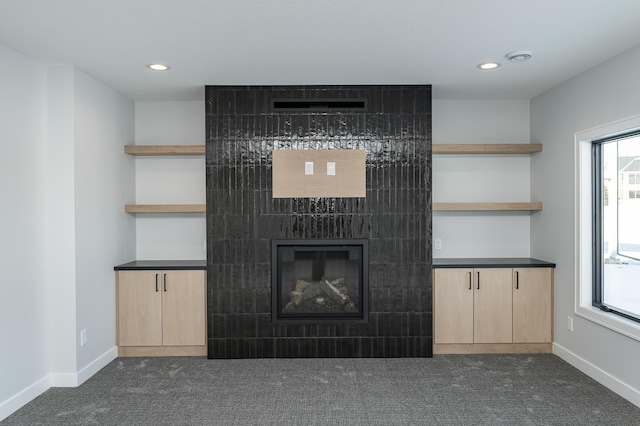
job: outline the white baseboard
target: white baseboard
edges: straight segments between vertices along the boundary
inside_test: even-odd
[[[51,387],[74,387],[78,386],[77,379],[77,373],[51,373]]]
[[[0,421],[1,421],[40,395],[51,387],[51,375],[47,375],[21,391],[4,401],[0,402]]]
[[[579,356],[554,342],[553,347],[553,353],[559,357],[612,391],[639,407],[640,407],[640,391],[627,384]]]
[[[0,402],[0,421],[1,421],[52,387],[76,387],[83,383],[116,358],[117,358],[117,347],[113,347],[76,373],[51,373],[4,401]]]
[[[52,387],[74,387],[79,386],[117,357],[117,347],[114,347],[110,349],[83,368],[75,373],[52,373]]]
[[[113,348],[107,351],[89,364],[80,370],[77,374],[77,384],[79,385],[83,383],[107,365],[112,361],[118,357],[118,351],[116,345]]]

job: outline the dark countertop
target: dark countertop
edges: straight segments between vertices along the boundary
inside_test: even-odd
[[[532,258],[433,258],[433,268],[489,268],[512,267],[551,267],[555,268],[555,263]],[[160,269],[167,270],[206,270],[206,260],[138,260],[115,266],[113,270],[156,270]]]
[[[138,260],[115,266],[114,270],[118,271],[119,270],[206,270],[206,260]]]
[[[506,267],[510,268],[517,267],[550,267],[555,268],[556,264],[542,260],[531,258],[433,258],[433,268],[501,268]]]

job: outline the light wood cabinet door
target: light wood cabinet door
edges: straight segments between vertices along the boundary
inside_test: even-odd
[[[159,271],[118,271],[117,298],[118,346],[157,346],[162,344],[162,306],[161,279]]]
[[[473,304],[474,292],[472,287],[473,281],[473,269],[463,269],[454,268],[450,269],[434,269],[434,343],[473,343],[474,331]]]
[[[553,272],[551,268],[514,268],[513,273],[513,343],[535,343],[552,342],[552,334],[553,314],[552,310],[553,286]]]
[[[192,346],[205,345],[205,315],[206,305],[204,270],[172,270],[170,271],[162,271],[162,310],[163,314],[162,323],[162,341],[164,346]]]
[[[473,320],[474,328],[474,343],[512,343],[512,270],[508,268],[483,268],[474,270],[473,276],[474,298]]]

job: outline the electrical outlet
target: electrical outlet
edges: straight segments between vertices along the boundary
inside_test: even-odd
[[[305,175],[313,175],[314,173],[314,163],[312,162],[305,162]]]
[[[570,316],[568,316],[567,319],[567,329],[571,332],[573,332],[573,318]]]
[[[434,239],[434,249],[437,250],[442,250],[442,239]]]
[[[336,174],[336,166],[335,162],[327,162],[327,174],[328,176],[332,176]]]
[[[82,329],[80,333],[80,342],[81,346],[82,346],[86,345],[87,341],[87,331],[86,329]]]

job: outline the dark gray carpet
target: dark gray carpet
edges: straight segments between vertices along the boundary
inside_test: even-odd
[[[118,358],[80,387],[51,389],[0,423],[4,425],[433,425],[497,425],[640,425],[640,409],[602,386],[552,354],[537,355],[442,355],[429,359],[296,359],[210,360],[199,358]]]

